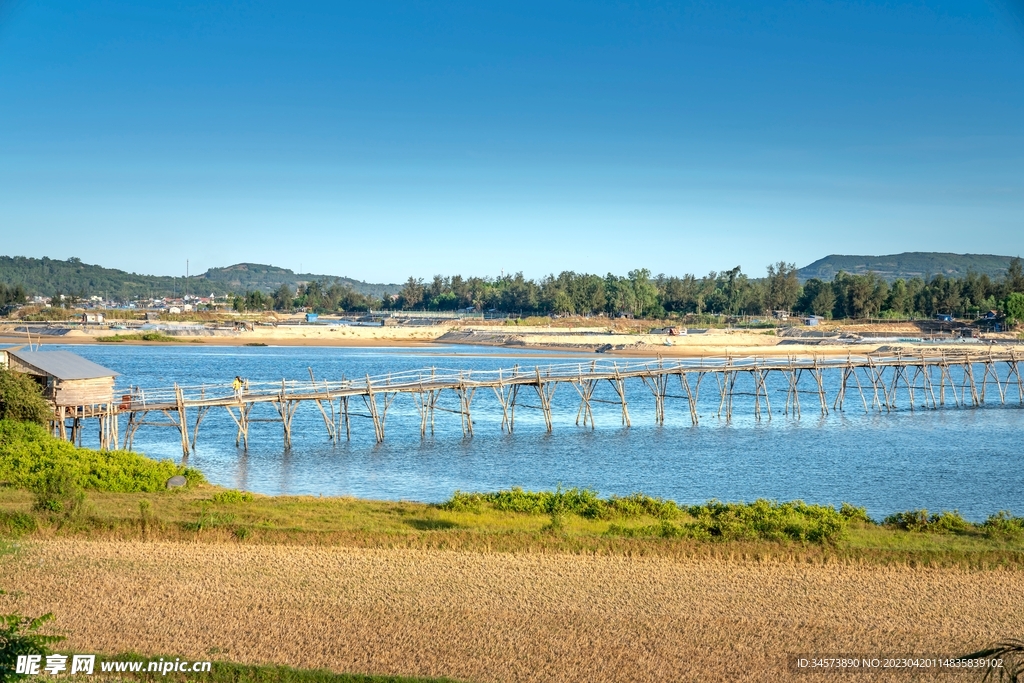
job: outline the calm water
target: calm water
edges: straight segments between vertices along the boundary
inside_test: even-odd
[[[463,439],[458,415],[438,411],[436,435],[419,438],[419,419],[411,397],[401,395],[388,413],[386,442],[377,445],[368,419],[353,418],[353,440],[331,445],[315,404],[301,404],[293,421],[293,448],[284,452],[280,423],[253,424],[249,452],[234,448],[235,425],[223,409],[210,413],[202,424],[197,448],[188,461],[215,483],[268,494],[315,494],[426,501],[442,501],[455,490],[482,491],[518,486],[530,489],[589,486],[604,495],[643,492],[689,504],[713,498],[732,501],[768,498],[838,504],[846,500],[866,507],[874,517],[909,508],[954,509],[977,521],[1002,508],[1024,515],[1024,469],[1021,465],[1022,409],[993,405],[979,409],[905,410],[886,415],[865,414],[859,395],[848,396],[846,413],[820,418],[815,396],[803,395],[803,418],[782,417],[783,384],[772,386],[773,420],[754,421],[749,397],[737,397],[733,422],[720,421],[714,378],[702,384],[700,427],[692,428],[685,402],[668,398],[666,426],[656,427],[651,392],[638,380],[627,385],[633,427],[622,428],[618,405],[595,404],[596,431],[574,426],[578,396],[570,386],[561,386],[554,396],[555,432],[548,436],[539,411],[519,408],[513,437],[500,432],[500,406],[491,392],[478,391],[473,403],[475,437]],[[310,366],[319,378],[357,377],[423,367],[485,369],[593,359],[595,355],[566,355],[469,347],[432,347],[428,349],[338,349],[334,348],[77,346],[63,347],[122,373],[118,384],[151,387],[207,382],[228,385],[236,374],[254,381],[307,378]],[[135,449],[157,458],[182,458],[175,430],[143,426],[136,435]],[[252,418],[277,416],[270,404],[255,407]],[[615,396],[607,385],[594,394],[597,399]]]

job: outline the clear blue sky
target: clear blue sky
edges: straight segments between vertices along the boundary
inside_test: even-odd
[[[780,258],[803,265],[829,253],[879,254],[913,250],[1024,254],[1024,6],[1020,0],[997,2],[511,2],[124,2],[0,0],[0,254],[81,259],[138,272],[174,274],[247,260],[380,282],[444,273],[490,275],[519,270],[534,277],[562,270],[623,273],[638,266],[675,275],[741,266],[756,275]]]

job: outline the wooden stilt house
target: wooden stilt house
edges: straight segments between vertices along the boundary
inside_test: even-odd
[[[51,424],[53,434],[80,444],[82,419],[97,418],[100,422],[100,444],[103,449],[116,448],[118,440],[117,431],[117,406],[114,400],[114,382],[118,373],[68,351],[29,351],[21,349],[6,349],[6,366],[11,370],[32,376],[42,387],[44,395],[54,406],[54,418]]]

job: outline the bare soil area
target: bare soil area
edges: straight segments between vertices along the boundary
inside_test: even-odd
[[[371,673],[440,676],[477,681],[702,681],[867,680],[862,676],[792,674],[787,668],[787,654],[960,654],[1024,632],[1024,571],[892,566],[526,553],[522,554],[272,545],[118,542],[69,538],[26,541],[19,552],[0,558],[0,585],[13,594],[0,597],[0,611],[55,612],[56,628],[68,635],[67,650],[113,652],[125,651]],[[869,676],[870,680],[981,680],[978,675],[900,675]]]

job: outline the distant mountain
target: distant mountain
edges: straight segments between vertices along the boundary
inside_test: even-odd
[[[118,299],[131,299],[137,297],[182,296],[186,286],[185,278],[181,277],[142,275],[85,263],[76,258],[61,260],[0,256],[0,283],[11,285],[22,284],[30,294],[49,296],[57,292],[88,296],[101,296]],[[401,285],[368,283],[341,276],[306,274],[297,274],[290,270],[267,265],[245,263],[221,268],[212,268],[205,273],[189,277],[187,285],[189,293],[200,295],[238,293],[254,290],[272,292],[284,284],[294,288],[303,283],[315,280],[346,285],[363,294],[378,297],[385,293],[396,293],[401,289]]]
[[[330,284],[337,284],[349,287],[362,294],[379,298],[385,294],[394,294],[399,292],[402,286],[395,284],[381,284],[369,283],[342,276],[307,274],[296,274],[292,270],[262,264],[243,263],[221,268],[212,268],[195,278],[202,282],[223,287],[232,292],[241,292],[257,290],[271,292],[279,288],[281,284],[287,284],[292,287],[315,280]]]
[[[854,275],[873,272],[889,282],[900,278],[907,279],[918,277],[923,279],[940,274],[950,277],[963,277],[970,271],[996,278],[1004,276],[1012,257],[1008,256],[930,252],[908,252],[894,255],[876,256],[830,255],[798,270],[798,277],[802,282],[814,278],[830,282],[840,270]]]

